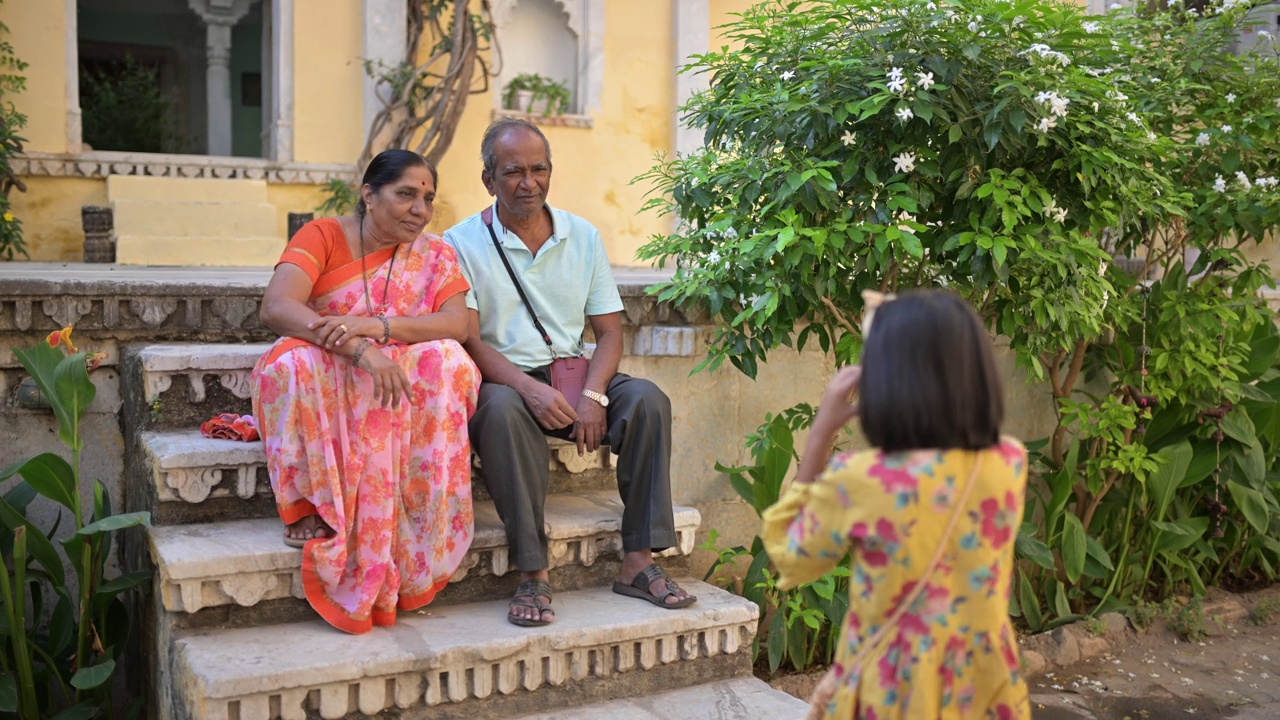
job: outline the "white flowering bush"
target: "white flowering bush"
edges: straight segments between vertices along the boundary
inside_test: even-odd
[[[1268,482],[1266,469],[1280,469],[1280,371],[1274,370],[1280,340],[1256,294],[1271,272],[1242,253],[1279,226],[1280,77],[1274,51],[1236,58],[1230,44],[1250,7],[1233,0],[1198,15],[1182,10],[1086,17],[1081,8],[1048,0],[888,0],[773,1],[752,8],[725,33],[738,46],[701,56],[686,72],[708,73],[711,87],[683,108],[683,121],[706,132],[703,150],[663,161],[644,177],[655,189],[648,207],[676,215],[676,231],[652,239],[640,255],[675,267],[674,278],[655,289],[663,299],[704,304],[721,322],[703,366],[729,362],[751,377],[772,349],[816,342],[842,365],[858,356],[862,290],[947,285],[970,300],[1033,376],[1049,382],[1060,422],[1039,447],[1047,495],[1031,502],[1018,547],[1024,562],[1012,608],[1032,626],[1126,600],[1157,587],[1202,586],[1200,577],[1274,577],[1280,562],[1280,485]]]

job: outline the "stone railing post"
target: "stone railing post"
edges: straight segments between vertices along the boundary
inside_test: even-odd
[[[113,233],[113,210],[107,206],[85,205],[81,207],[82,219],[82,227],[85,235],[84,244],[84,263],[114,263],[116,256],[116,245]]]

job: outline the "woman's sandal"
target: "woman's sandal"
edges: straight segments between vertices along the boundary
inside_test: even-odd
[[[520,583],[509,605],[535,609],[537,613],[537,620],[513,615],[509,609],[507,617],[508,621],[513,624],[527,627],[548,625],[554,620],[544,620],[542,615],[546,612],[554,612],[550,606],[552,595],[551,587],[547,581],[531,578]],[[547,597],[549,602],[543,603],[539,597]]]
[[[612,588],[615,593],[645,600],[657,606],[667,609],[675,609],[688,607],[696,602],[696,596],[689,595],[673,603],[665,602],[668,598],[679,595],[679,585],[664,572],[656,563],[652,563],[637,573],[629,585],[615,580]],[[650,586],[659,579],[665,580],[667,591],[660,597],[650,593]]]

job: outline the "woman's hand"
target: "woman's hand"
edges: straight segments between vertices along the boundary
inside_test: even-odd
[[[376,401],[384,408],[389,407],[398,409],[402,395],[407,402],[411,400],[409,380],[400,366],[385,355],[376,347],[367,347],[360,359],[359,366],[368,371],[373,378]]]
[[[839,370],[825,390],[813,425],[814,429],[826,433],[834,433],[851,421],[857,413],[856,395],[860,386],[861,372],[860,365],[852,365]]]
[[[309,324],[308,328],[316,333],[316,341],[318,345],[330,349],[336,346],[342,346],[347,340],[364,337],[380,342],[384,335],[384,327],[381,321],[375,317],[348,316],[327,316],[321,317]]]

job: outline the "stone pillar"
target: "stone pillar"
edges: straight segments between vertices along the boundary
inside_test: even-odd
[[[206,25],[206,68],[208,135],[207,154],[215,156],[229,156],[232,152],[232,106],[230,70],[231,38],[232,27],[247,13],[252,0],[188,0],[191,9],[199,15]]]
[[[407,39],[407,14],[404,0],[364,0],[363,59],[373,63],[374,78],[365,74],[363,89],[363,114],[364,128],[367,133],[374,117],[384,106],[377,96],[377,74],[386,70],[379,68],[379,63],[391,67],[397,66],[403,60]],[[384,87],[381,92],[387,93],[389,89]],[[382,143],[375,143],[375,147],[381,147]]]

